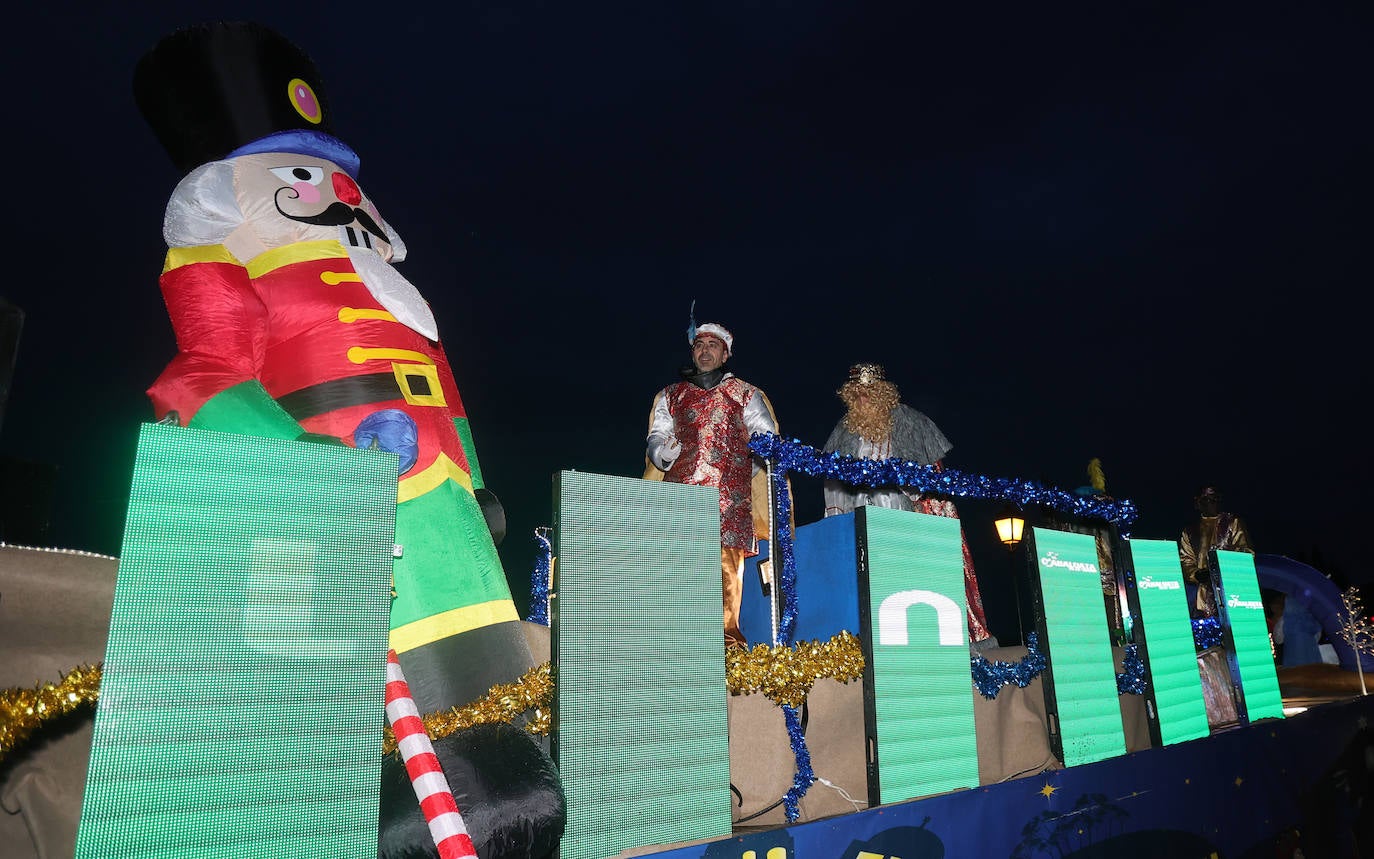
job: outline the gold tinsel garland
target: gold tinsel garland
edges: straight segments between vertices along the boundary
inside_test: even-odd
[[[817,679],[831,678],[845,684],[863,676],[864,658],[858,639],[846,630],[825,642],[801,642],[792,647],[759,644],[750,649],[731,648],[726,651],[726,675],[728,691],[733,695],[761,693],[778,705],[801,706]]]
[[[16,688],[0,691],[0,762],[29,742],[50,722],[84,707],[94,707],[98,700],[102,672],[100,666],[80,666],[65,674],[58,683],[41,683],[33,689]],[[483,698],[464,707],[430,715],[423,720],[431,737],[442,737],[475,724],[513,721],[520,714],[533,710],[533,715],[527,720],[526,730],[545,736],[550,732],[553,689],[551,665],[547,662],[527,672],[515,683],[494,686]],[[384,747],[388,753],[395,749],[394,735],[388,725],[385,730]]]
[[[864,658],[857,638],[845,631],[825,642],[802,642],[790,647],[759,644],[750,649],[729,648],[726,652],[726,680],[730,695],[761,693],[778,705],[800,706],[817,680],[828,677],[844,684],[863,676]],[[554,686],[552,666],[547,662],[529,670],[516,683],[495,685],[483,698],[463,707],[426,715],[422,720],[430,737],[437,739],[478,724],[509,723],[530,711],[524,729],[541,736],[550,733]],[[96,705],[102,668],[81,666],[65,674],[58,683],[41,684],[33,689],[0,690],[0,763],[50,721],[85,707]],[[389,725],[384,732],[384,753],[392,753],[397,746]]]
[[[862,677],[865,662],[858,640],[852,633],[842,631],[827,642],[803,642],[791,647],[760,644],[748,650],[731,648],[726,651],[726,679],[728,692],[735,695],[761,693],[778,705],[800,706],[818,678],[830,678],[844,684]],[[550,731],[554,685],[551,665],[547,662],[525,673],[516,683],[495,686],[485,697],[467,706],[424,716],[422,720],[429,737],[438,739],[474,725],[502,722],[509,723],[524,712],[534,710],[525,727],[532,733],[546,736]],[[385,733],[384,752],[389,754],[396,749],[394,735],[388,726]]]
[[[59,683],[41,683],[33,689],[16,688],[0,691],[0,762],[4,761],[11,753],[31,740],[38,731],[48,723],[82,708],[94,706],[98,699],[102,668],[98,666],[80,666],[63,675]]]
[[[516,683],[494,685],[484,697],[463,707],[426,715],[421,719],[431,739],[437,739],[478,724],[509,723],[521,714],[533,710],[524,727],[533,734],[546,735],[551,731],[551,709],[554,691],[553,676],[551,664],[546,662],[527,671]],[[385,729],[383,750],[386,755],[396,750],[394,734],[389,725]]]

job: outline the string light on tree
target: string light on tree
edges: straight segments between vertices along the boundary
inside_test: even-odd
[[[1352,586],[1342,592],[1342,610],[1338,613],[1340,637],[1355,651],[1357,671],[1359,675],[1362,695],[1367,693],[1362,667],[1362,655],[1369,654],[1374,655],[1374,626],[1367,616],[1358,588]]]

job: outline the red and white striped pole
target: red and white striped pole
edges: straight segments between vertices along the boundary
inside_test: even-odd
[[[442,769],[428,737],[400,667],[395,650],[388,652],[387,681],[385,694],[386,712],[413,787],[441,859],[476,859],[477,855]]]

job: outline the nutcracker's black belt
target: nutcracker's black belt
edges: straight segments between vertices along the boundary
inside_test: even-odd
[[[308,387],[276,398],[284,410],[299,422],[321,414],[353,406],[406,398],[393,371],[340,378]],[[417,382],[428,387],[426,379],[409,377],[413,387]],[[427,390],[418,393],[431,393]]]

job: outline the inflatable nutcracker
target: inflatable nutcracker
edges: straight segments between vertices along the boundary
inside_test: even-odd
[[[310,439],[389,449],[400,455],[396,539],[403,551],[395,562],[391,641],[421,714],[470,703],[498,683],[512,683],[534,664],[486,521],[501,519],[494,497],[485,491],[464,408],[430,308],[414,286],[391,266],[405,258],[405,245],[358,184],[359,157],[332,132],[329,100],[315,67],[301,50],[268,28],[246,23],[220,23],[184,29],[163,40],[139,62],[134,91],[141,111],[184,176],[171,197],[163,224],[168,253],[160,284],[177,339],[178,354],[149,390],[158,417],[194,427],[284,439]],[[481,777],[501,796],[529,797],[532,805],[474,818],[501,832],[473,832],[476,841],[488,835],[516,849],[499,855],[540,855],[555,844],[562,825],[561,798],[552,764],[522,731],[483,729],[480,755]],[[453,738],[447,749],[470,768],[473,736]]]

